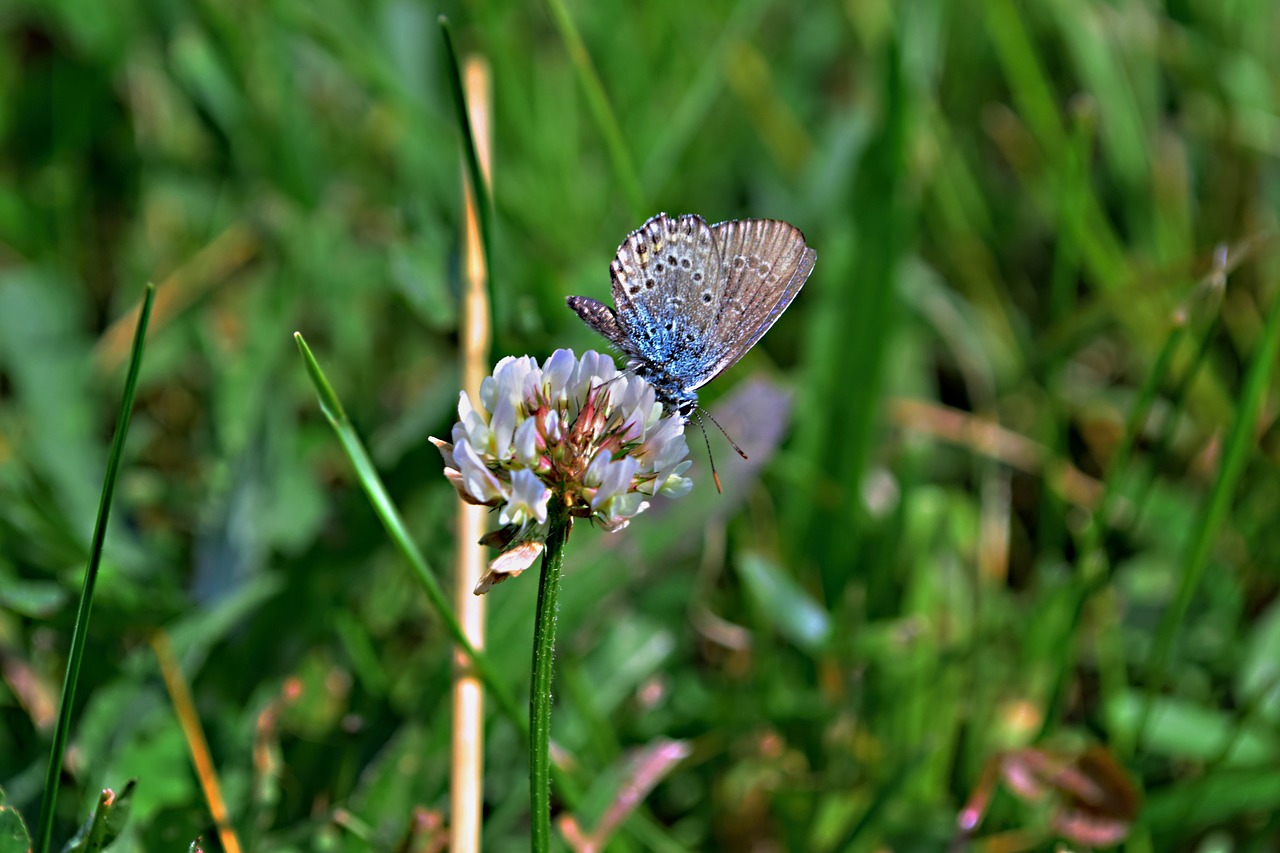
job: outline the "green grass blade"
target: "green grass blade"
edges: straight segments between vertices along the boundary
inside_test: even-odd
[[[1022,19],[1021,7],[1012,0],[986,0],[984,18],[996,58],[1003,68],[1014,103],[1049,163],[1064,164],[1063,152],[1069,149],[1070,141],[1058,109],[1060,98],[1055,92]],[[1062,223],[1063,227],[1070,229],[1086,267],[1102,291],[1112,291],[1120,284],[1131,279],[1129,264],[1118,239],[1108,223],[1099,200],[1081,184],[1081,193],[1071,212],[1079,218]]]
[[[101,792],[95,810],[76,835],[62,849],[62,853],[95,853],[104,849],[122,833],[130,811],[132,795],[137,781],[130,779],[119,794],[109,789],[105,789]]]
[[[1186,408],[1193,383],[1207,363],[1212,351],[1219,320],[1215,315],[1201,335],[1189,363],[1169,396],[1169,413],[1164,419],[1164,426],[1152,449],[1150,469],[1144,481],[1135,491],[1133,502],[1135,509],[1134,518],[1129,526],[1137,526],[1142,514],[1148,505],[1150,496],[1156,485],[1156,472],[1162,469],[1171,456],[1175,430]]]
[[[1219,474],[1192,535],[1186,561],[1174,602],[1164,613],[1150,657],[1148,670],[1156,680],[1147,695],[1142,717],[1137,728],[1137,738],[1141,739],[1149,717],[1153,699],[1167,675],[1165,671],[1174,639],[1186,616],[1188,608],[1208,562],[1210,551],[1229,509],[1232,497],[1255,439],[1254,434],[1260,410],[1266,398],[1280,343],[1280,298],[1276,298],[1272,306],[1257,350],[1248,369],[1234,423],[1224,446]]]
[[[1074,616],[1069,622],[1069,628],[1059,647],[1063,650],[1046,705],[1047,710],[1036,738],[1037,743],[1048,736],[1061,721],[1059,714],[1074,658],[1072,653],[1085,608],[1094,595],[1106,586],[1107,580],[1104,573],[1106,556],[1102,550],[1103,533],[1110,517],[1110,508],[1118,485],[1128,468],[1133,449],[1150,412],[1156,396],[1168,373],[1174,357],[1186,333],[1186,324],[1178,322],[1171,330],[1152,368],[1145,377],[1126,419],[1125,426],[1111,460],[1103,484],[1103,493],[1088,525],[1081,535],[1081,556]]]
[[[648,216],[643,189],[620,126],[587,50],[563,0],[548,0],[548,5],[580,81],[592,115],[604,139],[613,167],[625,194],[632,218],[638,222]]]
[[[486,269],[492,278],[493,273],[492,234],[492,200],[484,178],[462,81],[460,68],[447,17],[441,15],[438,20],[446,52],[450,91],[457,116],[468,180],[473,197],[476,202],[477,218]]]
[[[769,0],[740,0],[726,17],[724,26],[715,42],[707,51],[696,74],[686,81],[681,98],[672,111],[669,119],[658,129],[654,141],[641,152],[643,160],[641,175],[644,186],[663,187],[682,161],[690,143],[704,126],[715,103],[723,96],[726,85],[725,72],[726,58],[734,45],[749,39],[772,4]]]
[[[894,331],[901,319],[901,303],[895,291],[900,265],[915,241],[916,199],[909,190],[906,158],[916,103],[901,65],[901,48],[895,41],[885,48],[883,79],[879,82],[883,111],[846,198],[849,220],[834,224],[831,230],[857,234],[842,247],[833,240],[831,249],[820,263],[828,263],[821,275],[831,282],[857,281],[858,287],[830,286],[812,291],[810,311],[816,316],[806,351],[808,401],[798,403],[798,409],[811,414],[796,421],[796,455],[812,468],[806,473],[824,488],[862,482],[880,423],[881,392]],[[864,528],[858,514],[843,506],[824,516],[814,511],[815,504],[790,500],[784,524],[792,541],[802,543],[814,565],[820,567],[823,600],[838,600],[851,576],[847,569],[862,547]],[[824,531],[837,527],[848,533],[837,537],[827,536]]]
[[[317,392],[321,408],[353,466],[362,487],[393,542],[407,560],[433,608],[454,640],[474,661],[477,672],[504,715],[517,726],[522,735],[527,735],[527,722],[497,677],[488,659],[471,644],[450,607],[446,595],[422,554],[412,540],[372,461],[361,440],[348,420],[336,395],[301,334],[295,333],[295,339]]]
[[[94,591],[101,562],[111,505],[130,422],[144,348],[146,331],[149,323],[155,292],[155,286],[148,283],[132,345],[130,362],[123,397],[109,457],[75,624],[73,632],[57,722],[46,775],[34,850],[38,853],[47,853],[51,840],[60,771],[68,737],[76,686],[86,643]]]

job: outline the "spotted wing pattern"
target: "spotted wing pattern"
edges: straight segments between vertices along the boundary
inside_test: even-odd
[[[718,270],[720,266],[711,229],[701,217],[692,214],[672,218],[660,213],[630,235],[621,245],[611,266],[612,291],[620,327],[630,340],[628,354],[669,375],[675,382],[683,382],[688,365],[696,364],[715,320],[714,301],[719,295]]]
[[[653,382],[662,400],[682,410],[696,401],[695,391],[735,362],[766,332],[795,297],[812,270],[817,254],[806,246],[802,232],[787,223],[773,220],[730,221],[710,226],[700,216],[658,214],[626,238],[610,267],[615,310],[591,298],[572,296],[567,304],[589,325],[625,353],[638,373]]]

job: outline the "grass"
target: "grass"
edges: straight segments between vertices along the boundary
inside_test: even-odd
[[[118,458],[119,475],[50,830],[57,846],[85,826],[120,834],[113,849],[216,849],[217,834],[150,639],[163,629],[190,692],[236,833],[247,850],[426,849],[448,811],[450,692],[456,625],[447,611],[455,499],[426,436],[447,434],[456,405],[463,175],[478,172],[458,130],[460,103],[437,16],[445,13],[459,58],[476,51],[493,66],[493,195],[480,199],[498,356],[602,346],[563,304],[568,293],[605,297],[613,248],[651,212],[784,218],[802,228],[819,257],[811,282],[758,347],[703,394],[750,461],[711,436],[726,492],[717,496],[697,448],[694,494],[653,508],[618,535],[579,526],[567,550],[556,656],[554,809],[584,833],[611,826],[610,850],[741,849],[762,838],[800,850],[941,849],[989,763],[1108,749],[1143,796],[1125,849],[1267,850],[1276,831],[1280,551],[1275,357],[1280,335],[1276,225],[1280,11],[1271,4],[944,2],[785,5],[776,1],[418,5],[409,3],[123,4],[108,17],[84,0],[15,4],[0,29],[0,481],[0,842],[20,820],[36,828],[81,588],[104,471]],[[522,849],[529,836],[528,754],[522,729],[537,585],[530,574],[489,593],[484,841],[491,850]],[[1054,849],[1049,812],[998,785],[973,845]],[[159,281],[127,444],[109,453],[143,282]],[[323,407],[290,335],[300,329],[332,389]],[[135,778],[122,827],[96,806]],[[648,795],[631,811],[620,792],[641,778]]]

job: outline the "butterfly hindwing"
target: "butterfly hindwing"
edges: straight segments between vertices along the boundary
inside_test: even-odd
[[[713,334],[709,337],[715,344],[708,354],[703,374],[695,388],[707,382],[740,359],[774,323],[794,299],[812,271],[817,253],[807,246],[802,232],[788,223],[777,220],[735,220],[717,224],[712,228],[721,264],[718,277],[722,282]]]

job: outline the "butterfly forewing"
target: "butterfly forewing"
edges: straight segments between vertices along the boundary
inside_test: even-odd
[[[620,325],[631,338],[635,348],[629,353],[659,364],[674,360],[687,364],[695,363],[707,346],[710,331],[715,325],[715,305],[719,295],[719,262],[711,229],[701,217],[694,215],[671,217],[661,213],[649,220],[623,242],[611,267],[612,289]]]
[[[776,220],[741,220],[719,223],[712,229],[720,262],[718,277],[722,285],[717,299],[714,333],[708,337],[715,345],[705,354],[706,364],[696,388],[710,380],[740,359],[774,323],[795,297],[811,272],[817,255],[807,247],[802,232],[788,223]]]

